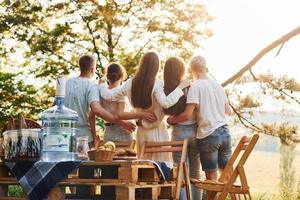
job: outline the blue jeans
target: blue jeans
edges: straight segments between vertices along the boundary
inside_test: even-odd
[[[134,138],[132,138],[132,133],[124,129],[117,125],[113,124],[114,125],[106,126],[105,125],[104,138],[104,142],[111,141],[130,141]]]
[[[198,139],[198,145],[200,156],[201,164],[204,171],[211,172],[217,171],[218,167],[220,169],[224,169],[231,155],[231,136],[227,125],[223,125],[215,130],[212,134],[202,139]]]
[[[200,159],[199,157],[200,155],[197,148],[197,141],[195,137],[196,135],[197,130],[197,126],[196,124],[192,124],[190,125],[174,125],[171,127],[172,133],[172,141],[181,141],[185,139],[188,139],[187,163],[188,165],[190,177],[196,179],[200,179]],[[198,189],[192,185],[191,184],[192,194],[192,199],[194,200],[198,200],[202,199],[202,190]],[[181,156],[181,152],[174,152],[173,155],[173,159],[175,163],[180,164]],[[182,200],[187,200],[185,188],[182,188],[180,194],[180,199]]]

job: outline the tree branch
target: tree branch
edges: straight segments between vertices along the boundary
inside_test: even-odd
[[[263,56],[272,50],[279,45],[286,42],[287,41],[293,37],[299,34],[300,34],[300,27],[297,27],[297,28],[279,38],[262,50],[247,64],[235,74],[223,83],[222,86],[224,87],[233,82],[240,77],[247,71],[251,69]]]
[[[92,39],[92,43],[94,48],[95,53],[97,54],[97,58],[99,65],[100,69],[103,69],[103,66],[101,60],[100,53],[97,47],[96,40],[95,35],[94,37],[93,31],[90,25],[90,21],[87,21],[80,13],[80,11],[79,14],[81,18],[86,25],[88,29],[90,35]],[[101,75],[101,74],[97,69],[96,73],[99,78]],[[76,2],[74,1],[72,1],[77,8],[79,10],[79,8]]]
[[[259,127],[257,126],[253,123],[247,119],[239,112],[237,110],[228,99],[228,102],[233,111],[237,116],[239,120],[245,127],[250,129],[254,131],[264,133],[265,131]]]

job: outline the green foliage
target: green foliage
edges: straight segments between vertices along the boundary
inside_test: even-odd
[[[15,185],[10,185],[8,188],[8,195],[12,197],[21,197],[23,193],[23,190],[21,186]]]
[[[1,4],[3,12],[0,16],[1,32],[4,36],[0,40],[0,44],[4,46],[2,57],[9,60],[13,59],[7,53],[11,49],[5,42],[11,39],[21,45],[13,50],[26,49],[22,66],[31,68],[32,72],[38,77],[45,77],[51,81],[58,73],[67,74],[75,69],[79,55],[92,51],[97,57],[98,75],[103,71],[104,64],[113,61],[121,61],[131,75],[134,70],[142,53],[151,49],[163,52],[170,49],[174,50],[172,54],[180,55],[187,59],[197,47],[201,45],[201,40],[211,36],[211,31],[204,25],[212,20],[202,4],[194,3],[184,0],[144,1],[107,1],[102,3],[97,1],[68,0],[61,2],[49,2],[43,4],[38,0],[6,1]]]
[[[42,94],[39,94],[36,88],[32,85],[25,84],[21,77],[21,74],[16,74],[10,73],[0,72],[0,103],[1,101],[0,108],[0,133],[6,121],[11,117],[21,112],[25,116],[30,118],[37,119],[37,114],[41,112],[45,107],[48,107],[51,101],[44,99]]]

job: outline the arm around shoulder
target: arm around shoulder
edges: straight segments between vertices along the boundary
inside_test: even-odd
[[[117,87],[110,90],[108,88],[106,84],[105,83],[101,83],[99,86],[100,94],[102,98],[109,100],[117,100],[122,98],[126,95],[128,95],[130,90],[131,90],[132,80],[133,79],[129,79],[122,85]]]
[[[165,94],[162,83],[159,80],[154,90],[154,94],[156,99],[160,105],[164,108],[168,108],[172,106],[177,103],[180,97],[184,95],[183,90],[178,87],[174,90],[168,95],[165,95]]]
[[[107,111],[101,106],[99,101],[93,101],[90,105],[92,112],[99,117],[107,121],[113,122],[114,123],[118,120],[118,116],[114,115],[113,115]]]

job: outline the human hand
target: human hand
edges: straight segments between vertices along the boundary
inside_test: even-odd
[[[130,133],[135,131],[136,125],[133,123],[129,121],[121,121],[121,122],[120,126],[124,129],[130,132]]]
[[[156,121],[157,119],[156,115],[154,113],[150,112],[143,112],[142,114],[142,118],[151,123]]]
[[[187,80],[182,80],[178,86],[180,89],[183,89],[190,86],[191,84],[191,80],[189,80],[185,79]]]
[[[173,116],[169,116],[167,119],[167,123],[171,125],[175,125],[177,123],[174,123],[173,118]]]
[[[106,82],[106,80],[104,79],[99,79],[98,84],[100,85],[101,84],[105,84]]]

